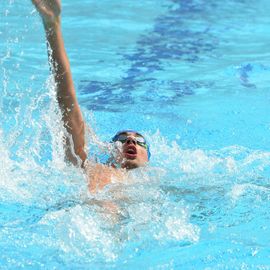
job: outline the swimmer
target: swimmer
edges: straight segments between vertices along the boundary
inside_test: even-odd
[[[112,142],[121,145],[121,150],[108,165],[91,162],[87,159],[87,154],[85,150],[85,124],[81,110],[77,100],[68,57],[65,50],[61,27],[61,0],[32,0],[42,19],[46,36],[50,66],[52,72],[56,83],[57,99],[61,110],[64,126],[70,135],[72,142],[69,142],[67,137],[65,147],[67,160],[73,164],[78,165],[78,157],[88,177],[88,187],[91,192],[95,192],[111,182],[113,179],[119,181],[124,179],[128,171],[146,165],[149,160],[150,156],[149,146],[144,137],[138,132],[130,130],[119,131],[113,138]]]

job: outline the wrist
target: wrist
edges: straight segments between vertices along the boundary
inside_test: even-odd
[[[54,31],[60,28],[61,26],[60,16],[49,20],[44,18],[43,19],[43,24],[46,31]]]

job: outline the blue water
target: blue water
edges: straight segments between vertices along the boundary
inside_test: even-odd
[[[160,0],[134,1],[63,1],[63,32],[80,104],[89,127],[88,138],[89,153],[102,160],[104,147],[117,130],[128,128],[138,129],[145,134],[151,144],[152,157],[148,167],[131,172],[123,184],[113,183],[96,195],[88,193],[86,177],[80,169],[68,166],[63,160],[64,155],[61,143],[62,126],[47,62],[46,46],[41,22],[30,1],[3,0],[0,4],[0,90],[0,265],[1,269],[257,269],[270,269],[270,230],[269,226],[270,176],[270,139],[269,88],[270,83],[269,22],[270,2],[265,0],[249,1]],[[104,204],[116,204],[118,209],[107,209]]]

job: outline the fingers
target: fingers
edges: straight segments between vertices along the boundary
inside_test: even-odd
[[[42,0],[32,0],[32,2],[36,7],[40,7],[38,6],[44,1]]]
[[[60,14],[61,10],[61,0],[31,0],[32,2],[36,7],[39,11],[42,8],[44,8],[51,11],[57,16]]]
[[[40,14],[43,19],[43,21],[48,22],[53,22],[60,16],[61,10],[61,1],[59,0],[32,0],[32,2],[35,6],[37,10]]]

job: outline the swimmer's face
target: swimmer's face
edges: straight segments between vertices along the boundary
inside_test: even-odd
[[[120,164],[122,168],[131,169],[137,168],[145,165],[148,161],[148,155],[146,147],[140,142],[143,137],[139,134],[134,132],[125,132],[120,134],[119,139],[123,139],[118,141],[121,143],[121,150],[116,162]]]

